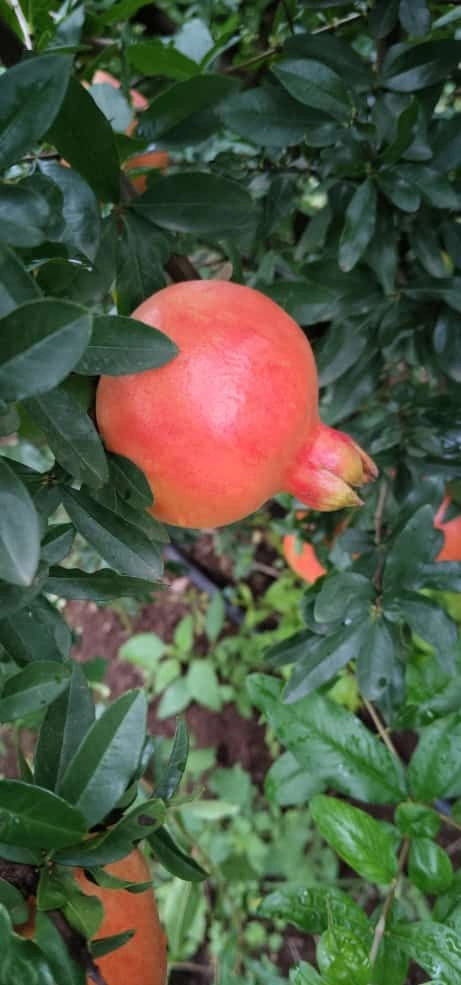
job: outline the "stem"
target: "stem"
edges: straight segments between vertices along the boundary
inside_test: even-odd
[[[403,873],[409,850],[410,843],[409,839],[405,839],[402,844],[398,864],[397,874],[391,884],[385,900],[382,913],[376,926],[373,940],[369,956],[370,963],[374,966],[385,932],[387,923]]]
[[[236,65],[228,67],[223,70],[224,73],[229,74],[250,68],[262,61],[266,60],[281,52],[281,48],[277,46],[268,49],[254,56],[246,61]]]
[[[448,826],[453,828],[458,831],[461,831],[461,824],[454,819],[449,816],[437,810],[437,813],[441,820]]]
[[[388,731],[383,724],[373,704],[365,698],[363,698],[363,703],[375,726],[380,737],[394,757],[399,758],[398,753],[389,735]]]
[[[343,18],[335,19],[329,24],[323,26],[312,31],[311,33],[314,35],[336,30],[340,27],[353,22],[359,19],[363,18],[364,14],[360,13],[354,13],[356,14],[351,14]]]
[[[15,15],[21,30],[23,36],[24,44],[27,50],[32,50],[33,46],[28,24],[18,0],[7,0],[8,4],[13,11]]]
[[[383,479],[380,487],[374,519],[375,535],[375,542],[376,546],[380,546],[382,535],[382,529],[384,509],[389,487],[387,480]]]

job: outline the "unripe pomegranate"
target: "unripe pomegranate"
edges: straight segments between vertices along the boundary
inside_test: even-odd
[[[225,281],[190,281],[169,286],[144,301],[132,316],[162,331],[176,342],[180,353],[164,367],[132,375],[100,378],[97,395],[97,423],[108,449],[130,458],[145,472],[156,499],[152,512],[165,522],[186,527],[215,527],[235,522],[255,511],[274,494],[286,490],[315,510],[333,510],[362,503],[353,488],[376,478],[377,471],[372,461],[350,437],[321,423],[318,412],[318,385],[316,368],[310,344],[296,322],[274,302],[256,290]]]

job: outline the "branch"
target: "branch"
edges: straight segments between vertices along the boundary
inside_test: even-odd
[[[375,726],[380,737],[394,757],[399,758],[397,751],[389,735],[388,731],[383,725],[373,704],[365,698],[363,698],[363,703]]]
[[[369,956],[370,964],[373,966],[377,958],[380,946],[386,930],[386,925],[398,890],[405,866],[409,850],[410,843],[409,839],[404,839],[399,857],[397,874],[391,884],[385,900],[382,913],[376,926],[373,940]]]

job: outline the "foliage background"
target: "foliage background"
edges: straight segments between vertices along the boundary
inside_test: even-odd
[[[266,938],[293,922],[310,940],[306,963],[293,962],[290,981],[296,985],[387,985],[431,979],[439,985],[461,981],[457,888],[449,832],[460,827],[459,557],[437,562],[444,536],[432,524],[446,490],[451,496],[448,519],[459,515],[461,312],[459,77],[461,12],[457,4],[399,0],[373,3],[164,3],[27,3],[21,10],[0,0],[0,168],[0,573],[1,721],[40,728],[34,763],[19,754],[21,779],[0,781],[2,972],[4,980],[84,982],[104,944],[85,945],[70,959],[58,927],[94,940],[101,919],[69,878],[69,866],[82,863],[103,881],[102,866],[145,836],[137,817],[151,818],[147,851],[194,888],[162,887],[172,928],[176,892],[186,905],[183,928],[197,945],[211,924],[200,882],[211,863],[220,903],[208,943],[218,963],[220,982],[280,982],[285,971],[254,960],[254,946],[276,957],[277,941]],[[132,690],[101,710],[71,654],[72,638],[56,600],[147,598],[162,572],[162,554],[170,533],[145,513],[151,494],[132,463],[104,452],[91,412],[97,375],[159,367],[175,354],[169,340],[127,317],[136,304],[171,279],[221,275],[255,286],[278,301],[301,323],[314,347],[320,374],[322,419],[359,439],[382,471],[360,512],[299,519],[296,504],[281,495],[270,509],[275,534],[295,529],[316,544],[329,573],[300,597],[302,624],[273,605],[280,625],[268,651],[253,640],[257,616],[238,632],[244,674],[236,674],[218,610],[209,619],[208,687],[215,705],[231,697],[265,716],[274,758],[259,819],[258,796],[239,773],[229,797],[229,775],[211,781],[222,828],[213,834],[205,808],[197,815],[178,800],[177,789],[188,753],[181,723],[162,774],[162,753],[146,732],[146,697]],[[224,862],[238,837],[249,840],[252,867],[262,842],[290,839],[287,824],[303,825],[310,823],[348,870],[325,867],[299,879],[286,859],[276,875],[279,885],[268,895],[264,863],[228,893]],[[125,163],[154,144],[170,154],[169,173],[149,172],[146,192],[137,195]],[[35,943],[23,941],[12,931],[30,890],[37,891],[41,914]],[[246,527],[222,533],[227,551],[237,555],[250,536]],[[129,136],[133,84],[149,103]],[[99,67],[121,79],[121,89],[90,83]],[[182,692],[189,657],[183,633],[178,675]],[[250,922],[249,940],[229,929],[236,916]],[[84,836],[96,825],[99,833],[89,849]],[[177,955],[194,953],[177,937]],[[403,729],[412,732],[412,745],[399,741]],[[338,875],[353,880],[344,893]]]

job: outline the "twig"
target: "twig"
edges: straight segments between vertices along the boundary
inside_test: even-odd
[[[287,0],[282,0],[282,5],[284,9],[291,35],[294,35],[295,29],[293,19],[290,11]]]
[[[28,24],[18,0],[7,0],[8,4],[14,13],[20,27],[23,36],[24,44],[27,50],[32,50],[33,46]]]
[[[437,810],[438,815],[443,822],[448,826],[453,828],[456,830],[461,832],[461,824],[451,817]]]
[[[381,542],[384,509],[389,487],[387,480],[383,479],[381,483],[374,517],[375,541],[377,547]]]
[[[399,857],[397,874],[391,884],[384,903],[383,910],[375,929],[372,945],[370,950],[369,959],[371,965],[373,966],[378,955],[379,949],[385,933],[387,921],[390,914],[403,873],[407,858],[410,844],[409,839],[404,839]]]
[[[457,852],[461,849],[461,838],[458,838],[446,848],[447,854],[451,856]]]
[[[315,35],[331,31],[335,31],[340,27],[353,22],[361,18],[365,15],[361,13],[354,13],[343,18],[335,19],[330,23],[314,30],[311,33]]]
[[[282,50],[280,46],[274,46],[256,55],[244,62],[224,68],[222,73],[230,74],[250,68],[262,61],[264,61],[272,57],[277,54],[280,54]]]
[[[365,698],[363,698],[363,703],[375,726],[379,735],[393,756],[399,758],[397,751],[389,735],[388,731],[383,725],[373,704]]]

